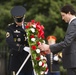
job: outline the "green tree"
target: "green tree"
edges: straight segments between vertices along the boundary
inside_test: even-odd
[[[55,29],[56,29],[56,27],[60,27],[56,30],[59,31],[59,28],[61,28],[63,30],[61,31],[65,33],[67,26],[64,22],[65,21],[62,21],[60,14],[60,9],[63,5],[68,4],[72,4],[76,9],[75,3],[76,5],[76,0],[66,0],[68,1],[64,0],[9,0],[11,1],[7,0],[3,1],[1,0],[0,3],[0,28],[1,32],[0,30],[1,35],[0,38],[0,39],[5,36],[4,35],[3,32],[2,34],[1,31],[5,32],[6,30],[7,25],[12,22],[13,22],[13,19],[10,13],[11,8],[16,5],[21,5],[25,7],[26,9],[25,21],[27,21],[27,22],[33,19],[37,20],[35,21],[40,21],[43,26],[44,24],[45,30],[45,37],[47,37],[49,35],[53,35],[53,33],[55,34],[60,38],[60,36],[56,34]]]

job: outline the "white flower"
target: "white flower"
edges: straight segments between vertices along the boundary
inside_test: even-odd
[[[35,42],[33,41],[37,40],[35,38],[31,38],[31,41]]]
[[[36,49],[36,52],[39,53],[40,53],[40,49]]]
[[[26,33],[27,35],[29,34],[27,33]]]
[[[42,66],[42,61],[39,61],[39,66]]]
[[[35,31],[35,29],[33,28],[29,29],[32,31],[33,34]]]
[[[35,24],[31,26],[35,27],[33,28],[36,28],[36,24]]]
[[[48,73],[48,69],[45,73],[46,75]]]
[[[45,43],[45,40],[43,40],[43,43]]]
[[[43,75],[44,73],[44,71],[41,71],[40,74]]]
[[[45,67],[45,64],[43,64],[42,67]]]
[[[44,64],[43,65],[42,67],[48,67],[46,63]]]
[[[46,63],[45,66],[46,67],[48,67]]]
[[[46,60],[48,59],[44,56],[43,59]]]
[[[45,72],[46,75],[48,72],[48,68]]]
[[[44,57],[43,54],[42,56],[41,54],[40,59],[42,59],[43,61]]]

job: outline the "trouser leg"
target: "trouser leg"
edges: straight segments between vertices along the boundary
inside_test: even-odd
[[[76,68],[72,69],[74,70],[75,74],[76,75]]]
[[[76,73],[74,69],[67,69],[67,75],[76,75]]]

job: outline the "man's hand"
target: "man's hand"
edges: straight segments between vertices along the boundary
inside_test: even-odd
[[[30,51],[30,47],[24,47],[24,51],[29,52],[27,53],[32,53]]]
[[[46,54],[50,54],[51,51],[50,50],[49,45],[43,43],[37,47],[40,48],[41,51],[45,51]]]

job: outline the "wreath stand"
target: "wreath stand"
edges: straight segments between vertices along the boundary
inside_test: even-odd
[[[20,67],[16,74],[17,75],[19,75],[20,72],[24,66],[31,55],[30,52]],[[34,71],[34,75],[36,75],[35,70]],[[32,62],[33,64],[33,61]]]

